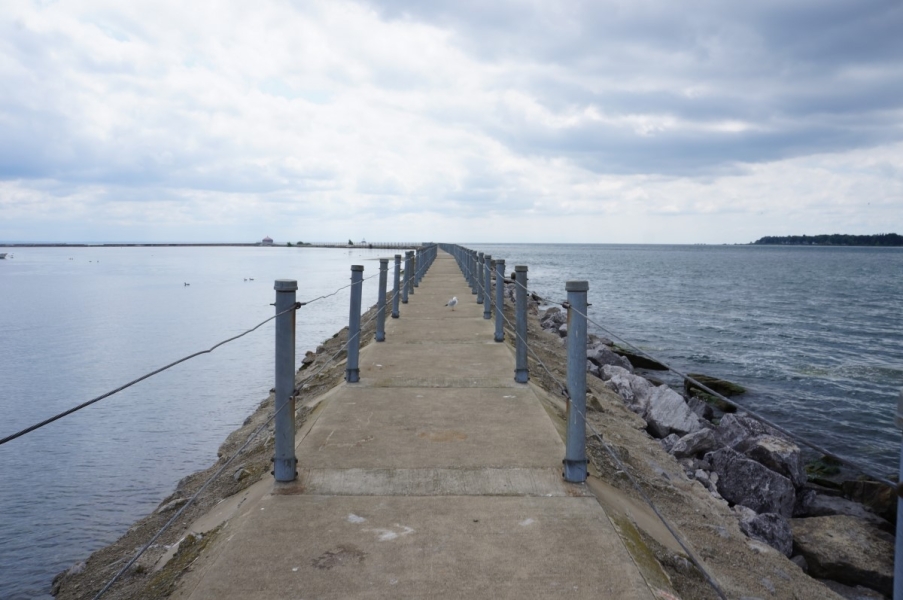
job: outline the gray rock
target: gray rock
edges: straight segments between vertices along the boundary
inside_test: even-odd
[[[749,537],[763,542],[774,548],[788,557],[792,555],[793,545],[793,539],[791,529],[787,519],[777,513],[763,513],[741,518],[740,523],[740,529]]]
[[[670,453],[671,450],[676,443],[680,440],[680,436],[676,434],[670,434],[658,441],[665,451]]]
[[[884,519],[870,511],[860,503],[851,501],[841,497],[822,494],[810,489],[804,489],[798,493],[793,517],[809,517],[839,515],[851,516],[865,521],[876,527],[888,532],[892,532],[892,525]]]
[[[187,498],[177,498],[169,502],[160,506],[156,511],[159,514],[165,513],[176,509],[180,507],[187,502]]]
[[[607,338],[603,337],[593,334],[589,334],[587,338],[587,347],[593,347],[602,344],[610,347],[613,343],[613,341]]]
[[[557,330],[558,335],[563,338],[567,336],[568,327],[566,322],[565,324],[560,325]]]
[[[885,596],[873,590],[860,586],[849,586],[827,579],[818,579],[821,583],[846,600],[886,600]]]
[[[632,373],[634,369],[627,359],[613,352],[610,348],[603,344],[599,344],[587,350],[587,358],[596,364],[600,367],[607,365],[613,365],[621,367]]]
[[[634,375],[621,367],[606,365],[599,370],[603,379],[607,379],[605,386],[619,395],[631,411],[642,416],[646,413],[650,399],[655,390],[654,386],[644,378]]]
[[[552,329],[556,330],[561,325],[566,323],[567,319],[567,314],[557,307],[551,307],[546,310],[540,320],[540,324],[543,329]]]
[[[776,472],[789,478],[797,488],[801,486],[807,481],[807,476],[801,456],[800,447],[784,438],[766,434],[757,436],[740,443],[735,448],[750,458]]]
[[[703,452],[707,452],[715,448],[716,444],[715,436],[711,429],[703,429],[699,431],[685,435],[671,448],[670,453],[677,458],[691,457]]]
[[[671,433],[676,433],[682,436],[701,430],[703,427],[698,416],[690,410],[683,397],[666,386],[655,388],[649,399],[649,405],[644,415],[651,433],[657,437],[662,438]]]
[[[587,360],[586,367],[586,371],[591,374],[597,377],[601,377],[599,368],[596,364],[589,360]]]
[[[808,573],[808,564],[804,556],[800,555],[795,555],[790,558],[791,562],[795,563],[804,573]]]
[[[792,482],[787,478],[729,448],[723,448],[705,455],[719,476],[717,487],[720,494],[729,502],[747,507],[758,513],[776,513],[786,518],[792,517],[795,498],[795,491]]]
[[[809,574],[814,577],[834,580],[849,586],[860,585],[877,591],[887,596],[892,595],[894,545],[893,537],[859,519],[844,515],[791,519],[790,523],[794,538],[794,547],[797,553],[804,556],[809,567]]]
[[[616,375],[631,375],[632,373],[626,369],[622,367],[614,365],[603,365],[600,369],[601,374],[603,379],[607,380]]]
[[[689,398],[687,401],[689,408],[702,419],[711,420],[714,415],[714,410],[710,405],[703,400],[694,396]]]
[[[744,443],[750,438],[756,437],[762,435],[773,435],[780,438],[779,432],[742,413],[730,414],[724,415],[719,423],[716,433],[720,445],[735,449],[739,445]]]

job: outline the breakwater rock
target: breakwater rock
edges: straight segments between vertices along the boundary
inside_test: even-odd
[[[862,586],[886,595],[892,571],[892,537],[896,498],[890,488],[872,481],[827,482],[823,477],[808,475],[799,445],[781,433],[705,391],[687,379],[681,393],[641,375],[638,371],[655,367],[642,367],[631,358],[631,369],[610,359],[588,362],[588,371],[603,381],[604,387],[618,395],[627,409],[642,419],[645,430],[681,465],[687,477],[700,483],[712,496],[734,508],[741,531],[751,538],[768,544],[819,579],[829,579],[848,586]],[[566,338],[566,313],[554,307],[539,315],[540,328]],[[736,396],[747,391],[740,385],[695,373],[690,377],[724,396]],[[607,346],[614,356],[624,357],[608,343],[592,336],[586,343],[596,357],[609,357],[599,346]],[[843,544],[826,542],[842,527],[846,527]],[[844,547],[862,549],[847,552]]]

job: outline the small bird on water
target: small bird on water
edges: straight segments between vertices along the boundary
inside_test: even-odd
[[[445,306],[451,307],[454,312],[454,308],[458,302],[456,297],[454,297],[450,300],[449,300]]]

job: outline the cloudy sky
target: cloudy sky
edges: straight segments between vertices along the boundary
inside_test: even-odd
[[[899,0],[615,1],[296,1],[214,2],[204,1],[5,0],[0,7],[0,241],[255,241],[268,234],[280,242],[348,239],[480,242],[745,243],[764,235],[903,232],[903,4]]]

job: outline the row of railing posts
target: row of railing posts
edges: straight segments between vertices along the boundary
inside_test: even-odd
[[[565,288],[568,294],[567,383],[567,434],[563,476],[568,482],[584,482],[587,476],[586,437],[586,351],[587,329],[586,318],[588,283],[584,281],[567,281]],[[472,290],[478,304],[483,304],[483,319],[491,319],[494,307],[495,325],[494,341],[502,343],[505,339],[503,306],[505,291],[505,260],[457,245],[443,244],[441,248],[454,257]],[[526,383],[529,379],[527,331],[528,295],[527,266],[518,265],[514,266],[515,297],[515,382]],[[493,275],[495,280],[495,299],[492,301],[492,283]]]
[[[275,386],[274,401],[275,411],[274,430],[275,442],[273,474],[277,482],[292,482],[297,476],[297,460],[295,454],[295,337],[296,311],[290,309],[296,306],[296,292],[298,288],[296,280],[276,280],[274,287],[276,292],[275,373]],[[438,246],[426,242],[414,251],[405,251],[404,281],[401,287],[401,254],[394,255],[394,267],[392,301],[392,318],[399,318],[399,298],[404,304],[436,258]],[[364,265],[351,265],[351,275],[346,370],[345,380],[350,384],[360,381],[359,358],[360,349],[362,292]],[[386,340],[385,323],[387,306],[388,258],[379,260],[379,288],[377,301],[376,330],[375,341],[381,342]]]

